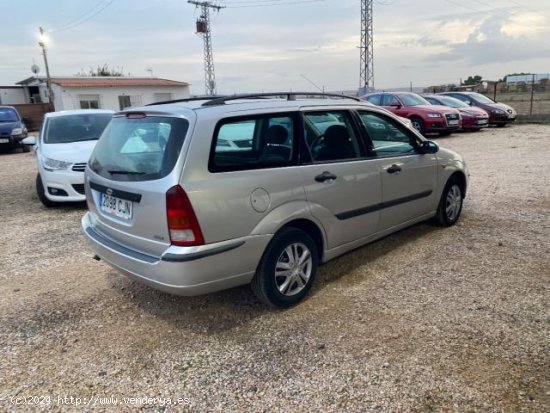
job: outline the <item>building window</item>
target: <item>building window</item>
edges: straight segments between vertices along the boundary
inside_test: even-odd
[[[122,96],[118,96],[120,110],[130,107],[140,106],[142,102],[141,100],[141,96],[139,95],[120,95]]]
[[[169,101],[173,99],[172,94],[173,93],[154,93],[154,102],[158,102]]]
[[[100,96],[98,95],[79,95],[78,97],[80,104],[80,108],[83,109],[99,109],[100,107]]]

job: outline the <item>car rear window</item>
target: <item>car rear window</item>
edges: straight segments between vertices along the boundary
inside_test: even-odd
[[[151,116],[134,118],[124,117],[116,117],[111,120],[97,144],[91,156],[89,163],[91,169],[98,174],[109,179],[117,181],[141,181],[159,179],[166,176],[172,171],[179,156],[189,125],[185,119],[168,117]]]
[[[76,142],[91,140],[97,140],[111,119],[112,115],[108,113],[103,113],[99,114],[86,114],[59,116],[48,118],[46,122],[43,138],[44,143],[52,144]]]

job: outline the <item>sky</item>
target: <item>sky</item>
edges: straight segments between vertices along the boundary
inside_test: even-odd
[[[52,77],[71,76],[106,64],[138,78],[152,76],[188,82],[194,95],[204,93],[203,41],[195,33],[195,22],[200,14],[196,7],[183,0],[0,0],[0,86],[11,85],[33,75],[30,68],[35,62],[40,68],[40,75],[45,75],[44,62],[38,42],[38,27],[42,26],[48,35],[48,59]],[[378,89],[418,87],[456,82],[479,73],[485,80],[497,80],[510,72],[550,73],[550,0],[374,0],[374,85]],[[212,13],[212,40],[218,93],[333,90],[356,90],[359,86],[360,0],[229,0],[213,2],[227,7]]]

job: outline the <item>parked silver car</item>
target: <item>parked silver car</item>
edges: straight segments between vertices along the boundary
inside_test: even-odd
[[[167,292],[182,295],[196,295],[250,283],[260,299],[269,304],[282,307],[293,305],[305,296],[311,287],[318,265],[353,249],[411,225],[432,218],[443,227],[453,225],[459,217],[467,187],[467,169],[462,157],[427,140],[396,116],[357,99],[323,94],[321,99],[294,93],[280,95],[258,95],[181,101],[126,110],[114,115],[92,153],[85,175],[85,187],[89,211],[82,220],[83,229],[96,256],[130,277]]]

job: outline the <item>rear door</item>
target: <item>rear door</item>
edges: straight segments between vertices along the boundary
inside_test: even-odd
[[[380,212],[371,208],[381,202],[382,191],[380,175],[376,165],[369,160],[358,130],[349,111],[340,109],[336,110],[304,110],[303,121],[305,144],[302,169],[304,177],[306,196],[311,206],[311,212],[323,226],[327,234],[327,248],[331,249],[365,237],[375,232],[378,225]]]
[[[437,202],[435,190],[437,179],[437,157],[433,154],[422,154],[418,152],[418,139],[415,134],[399,122],[389,116],[374,111],[358,110],[359,118],[369,140],[366,144],[372,147],[372,160],[380,174],[382,185],[382,201],[380,207],[381,214],[379,230],[384,230],[406,222],[432,211]]]

